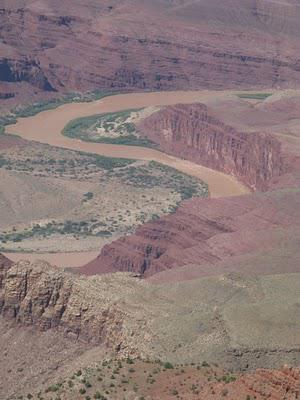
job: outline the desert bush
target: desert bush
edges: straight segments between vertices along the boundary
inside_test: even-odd
[[[55,384],[50,386],[45,390],[46,393],[51,392],[55,392],[59,390],[60,386],[59,384]]]
[[[175,367],[169,362],[165,362],[163,365],[165,369],[172,369]]]

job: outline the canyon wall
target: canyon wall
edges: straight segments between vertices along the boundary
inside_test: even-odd
[[[299,226],[299,215],[294,216],[294,204],[297,200],[297,192],[282,193],[270,192],[270,194],[259,193],[236,198],[212,199],[191,199],[180,206],[175,213],[139,227],[133,235],[123,237],[108,245],[104,246],[99,256],[94,260],[79,270],[83,273],[90,275],[115,271],[132,271],[144,277],[148,277],[159,272],[191,264],[202,265],[214,265],[230,258],[277,246],[276,230]],[[200,104],[165,106],[140,122],[138,126],[140,134],[159,144],[160,148],[169,153],[235,176],[254,190],[276,189],[293,172],[295,157],[283,153],[280,140],[268,133],[241,132],[223,123],[211,114],[206,105]],[[277,204],[279,197],[287,206],[281,209]]]
[[[56,91],[61,92],[79,90],[155,90],[213,88],[291,87],[300,82],[299,49],[299,8],[294,4],[264,2],[263,6],[257,2],[243,2],[232,0],[223,3],[210,1],[194,2],[183,1],[178,4],[161,0],[150,2],[139,0],[128,0],[75,2],[50,0],[42,2],[26,2],[22,0],[4,0],[0,8],[0,82],[9,84],[1,95],[3,101],[10,101],[14,94],[21,92],[19,84],[31,85],[34,89],[27,100],[32,101],[32,95],[39,90],[45,93]]]
[[[0,316],[19,325],[26,326],[32,326],[42,331],[56,329],[66,337],[88,343],[98,344],[103,343],[113,349],[121,350],[122,335],[124,335],[124,329],[123,325],[124,315],[113,303],[109,294],[104,294],[107,290],[103,284],[103,297],[101,293],[101,283],[97,290],[90,282],[74,276],[52,267],[45,262],[38,262],[34,264],[27,262],[22,262],[13,265],[1,255],[0,268]]]
[[[169,153],[226,173],[235,176],[241,181],[254,190],[256,189],[265,190],[272,179],[278,177],[284,173],[287,168],[284,164],[280,141],[271,135],[259,132],[240,132],[232,127],[226,125],[212,115],[207,106],[201,103],[188,105],[181,104],[164,108],[142,121],[138,127],[142,135],[159,144],[160,148]]]
[[[295,229],[293,235],[297,234],[297,226],[299,226],[299,213],[295,212],[294,208],[297,201],[298,192],[286,193],[278,193],[274,192],[274,196],[263,194],[254,194],[241,197],[214,199],[194,199],[184,202],[175,213],[145,224],[137,229],[134,234],[121,238],[112,243],[105,246],[97,258],[79,270],[83,273],[91,275],[117,271],[132,271],[142,276],[147,277],[162,271],[193,264],[199,266],[212,266],[222,261],[253,252],[267,251],[279,245],[281,240],[277,233],[289,227]],[[266,265],[261,265],[261,272],[266,271],[270,267]],[[297,263],[290,257],[289,261],[295,267]],[[285,208],[281,207],[279,201],[285,202]],[[286,270],[290,269],[287,264]]]

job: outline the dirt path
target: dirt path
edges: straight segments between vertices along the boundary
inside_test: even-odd
[[[167,105],[182,103],[188,103],[207,100],[215,97],[229,95],[225,92],[199,91],[182,92],[169,92],[126,94],[113,96],[89,103],[74,103],[63,105],[56,109],[42,112],[32,117],[24,118],[20,118],[15,125],[7,126],[6,131],[8,133],[16,134],[26,139],[32,140],[60,147],[94,153],[107,156],[148,160],[154,160],[170,166],[190,175],[197,177],[207,183],[210,191],[211,197],[219,197],[240,195],[248,192],[248,189],[234,178],[223,173],[212,170],[188,161],[167,155],[157,150],[133,146],[116,145],[97,143],[90,143],[62,136],[61,132],[67,123],[71,120],[77,118],[101,113],[114,112],[132,108],[140,108],[148,106]]]

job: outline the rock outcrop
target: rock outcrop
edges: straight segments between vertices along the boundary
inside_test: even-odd
[[[12,265],[2,256],[0,266],[0,316],[12,321],[18,325],[27,326],[33,326],[42,331],[56,329],[61,332],[64,336],[90,343],[97,344],[102,343],[114,349],[121,350],[124,314],[114,305],[113,294],[107,293],[107,287],[103,286],[103,296],[98,290],[102,286],[95,287],[92,282],[69,274],[57,269],[42,261],[34,264],[27,262],[22,262]]]
[[[232,0],[228,2],[210,1],[192,2],[185,0],[179,2],[159,0],[152,2],[137,0],[126,0],[77,2],[48,0],[43,2],[28,2],[21,0],[3,0],[0,10],[0,36],[1,40],[0,81],[12,83],[8,96],[14,95],[14,89],[18,83],[29,84],[44,91],[93,90],[97,88],[109,90],[147,89],[151,90],[242,87],[246,88],[263,87],[288,87],[300,82],[299,51],[299,7],[293,2],[243,2]]]
[[[2,254],[0,252],[0,286],[4,277],[4,273],[10,268],[13,263],[13,262],[6,257]]]
[[[235,176],[252,189],[265,190],[272,179],[277,178],[284,173],[287,168],[284,164],[280,141],[271,135],[258,132],[241,132],[223,123],[211,113],[206,105],[198,103],[189,105],[182,104],[166,107],[154,113],[138,125],[142,135],[159,144],[160,148],[169,153]]]
[[[213,265],[233,257],[277,246],[275,230],[300,225],[300,215],[294,212],[293,202],[297,203],[298,193],[292,191],[266,194],[259,194],[237,198],[207,200],[193,199],[184,203],[175,213],[144,225],[136,230],[135,234],[124,237],[104,247],[97,258],[80,269],[82,273],[90,275],[115,271],[131,271],[146,277],[165,270],[191,264],[204,265]],[[235,176],[254,190],[263,190],[281,188],[291,180],[289,175],[294,174],[300,159],[284,152],[281,147],[281,143],[276,137],[266,133],[242,132],[224,124],[210,113],[206,105],[200,104],[166,106],[140,122],[138,126],[140,133],[158,144],[166,152]],[[287,207],[278,207],[278,198],[283,199]]]
[[[146,277],[165,270],[191,264],[204,265],[212,265],[226,259],[255,251],[261,251],[277,246],[276,231],[285,228],[299,225],[300,220],[299,213],[295,212],[294,206],[297,202],[298,192],[287,193],[283,192],[272,195],[258,194],[234,198],[209,199],[205,200],[195,199],[185,202],[175,213],[145,224],[137,229],[134,234],[121,238],[110,244],[104,246],[99,256],[94,260],[80,269],[82,273],[90,275],[115,271],[131,271]],[[281,210],[279,199],[287,205]]]

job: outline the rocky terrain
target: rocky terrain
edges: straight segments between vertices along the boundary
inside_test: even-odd
[[[179,105],[168,107],[154,113],[140,123],[138,127],[142,134],[159,144],[160,148],[167,152],[238,177],[242,181],[253,189],[265,190],[272,179],[277,178],[284,173],[287,167],[284,163],[280,141],[271,135],[260,132],[251,132],[251,134],[242,131],[238,131],[232,127],[225,124],[214,116],[205,104],[193,104],[191,105]]]
[[[194,178],[154,162],[137,162],[133,160],[104,157],[61,149],[24,140],[17,137],[0,135],[0,210],[1,214],[0,229],[0,248],[4,251],[56,251],[61,252],[99,249],[99,247],[128,232],[132,232],[137,226],[148,220],[158,218],[161,214],[173,211],[183,199],[193,196],[206,196],[207,186]]]
[[[217,362],[221,369],[236,371],[246,371],[264,367],[280,368],[284,364],[299,365],[298,319],[297,294],[299,290],[298,274],[289,274],[260,277],[227,274],[187,281],[175,286],[171,284],[154,285],[129,274],[111,274],[90,278],[80,277],[53,267],[43,261],[32,264],[23,262],[13,265],[2,256],[0,279],[0,302],[1,334],[5,340],[1,341],[2,351],[5,355],[1,360],[3,374],[0,382],[1,392],[13,399],[20,393],[35,393],[63,378],[71,377],[81,366],[90,370],[95,361],[118,355],[121,360],[127,357],[167,361],[177,364],[206,365]],[[257,376],[241,378],[238,390],[265,395],[265,390],[277,391],[267,385],[272,385],[274,372],[259,372]],[[291,382],[289,395],[294,396],[297,390],[298,373],[287,369],[290,378],[279,375],[275,378],[280,391]],[[214,377],[213,387],[207,384],[201,385],[201,394],[219,393],[226,388]],[[51,345],[51,356],[45,364],[41,364],[41,358],[46,357],[48,350],[40,341]],[[32,372],[24,373],[28,360],[32,360]],[[269,324],[277,327],[268,332]],[[16,357],[12,358],[14,352],[20,352]],[[39,355],[31,359],[38,350]],[[14,341],[16,347],[9,347]],[[158,398],[155,392],[151,398]],[[257,378],[259,387],[254,385]],[[61,347],[66,347],[61,355]],[[249,322],[253,328],[248,330]],[[283,294],[286,301],[281,301]]]
[[[163,270],[191,264],[204,265],[214,265],[220,262],[234,257],[268,248],[270,250],[278,247],[280,232],[285,231],[288,236],[299,233],[299,189],[299,155],[292,154],[290,148],[281,137],[263,131],[259,132],[239,131],[214,116],[219,107],[199,104],[166,107],[152,114],[137,125],[140,133],[159,145],[165,151],[198,163],[203,164],[236,176],[254,190],[272,191],[244,197],[200,201],[195,199],[187,202],[174,214],[142,226],[133,235],[121,238],[117,241],[104,247],[98,258],[82,268],[81,272],[89,274],[113,271],[133,271],[142,275],[148,276]],[[289,260],[292,270],[299,272],[297,265],[298,256],[297,252]],[[264,265],[260,271],[270,271],[268,265]],[[291,174],[295,181],[291,184]]]
[[[0,8],[0,250],[69,251],[99,248],[99,256],[79,268],[55,267],[44,261],[12,261],[0,253],[0,398],[4,400],[207,400],[295,400],[300,398],[300,320],[299,316],[300,268],[299,246],[300,226],[300,65],[300,6],[298,0],[87,0],[1,0]],[[244,196],[207,198],[207,186],[202,181],[150,160],[155,151],[176,162],[175,155],[191,167],[205,166],[229,175],[226,185],[235,177],[252,192]],[[4,125],[26,116],[73,101],[77,103],[75,109],[65,108],[66,115],[42,121],[42,129],[28,125],[24,138],[4,133]],[[152,109],[145,112],[121,95],[117,105],[111,97],[106,103],[101,97],[119,92],[146,92],[167,90],[163,105],[158,98],[142,105]],[[100,145],[133,144],[140,160],[109,158],[82,152]],[[185,97],[174,106],[177,96],[169,90],[218,89],[193,95],[193,104],[188,104]],[[55,126],[57,142],[50,146],[47,138]],[[92,102],[91,107],[81,110],[81,101]],[[66,140],[73,142],[74,147],[68,148]]]
[[[292,87],[299,82],[299,6],[295,0],[269,1],[246,1],[232,0],[225,2],[215,1],[161,0],[150,1],[138,0],[126,0],[75,2],[51,0],[41,1],[3,0],[0,8],[1,44],[0,73],[1,88],[0,95],[4,107],[27,100],[32,101],[40,97],[54,97],[58,92],[101,89],[116,90],[144,90],[216,88]]]
[[[286,120],[282,119],[288,104],[298,104],[296,98],[266,100],[256,104],[232,97],[202,104],[182,105],[160,108],[137,125],[140,135],[154,141],[165,151],[237,176],[253,190],[253,194],[237,197],[187,200],[172,214],[144,224],[133,233],[104,246],[96,260],[79,269],[67,271],[53,267],[42,261],[34,263],[24,262],[15,264],[1,256],[0,291],[0,350],[4,355],[0,363],[3,373],[0,382],[0,391],[9,399],[23,397],[51,399],[55,396],[62,399],[122,398],[135,399],[138,394],[150,399],[199,398],[219,399],[228,396],[238,399],[297,399],[299,389],[299,364],[299,318],[298,314],[299,272],[299,160],[296,130],[299,110],[295,106]],[[94,176],[95,167],[90,172],[76,164],[61,170],[40,162],[41,145],[3,134],[2,168],[8,173],[36,174],[36,178],[51,175],[59,179],[82,172],[83,181]],[[105,372],[98,378],[102,363],[117,356],[119,360],[140,359],[148,378],[125,369],[120,381]],[[130,185],[140,183],[140,175],[133,172],[133,168],[142,168],[142,184],[152,165],[134,165],[129,159],[129,166],[119,165],[118,178]],[[176,367],[169,373],[165,367],[153,379],[153,359],[162,363],[170,362]],[[60,151],[77,162],[73,152],[47,147],[50,159],[60,159]],[[222,116],[228,104],[236,104],[241,110],[238,117],[231,111]],[[250,126],[249,113],[258,115],[256,126]],[[209,373],[205,370],[207,364],[213,366]],[[79,367],[85,372],[76,376]],[[188,366],[188,373],[180,371]],[[34,166],[31,172],[30,159]]]
[[[131,271],[145,276],[149,276],[166,269],[175,268],[191,264],[204,265],[208,269],[208,265],[214,265],[221,261],[228,260],[233,257],[258,251],[270,252],[279,246],[285,247],[281,242],[286,232],[286,238],[291,237],[288,243],[296,249],[295,235],[299,235],[299,190],[290,192],[280,191],[266,195],[260,194],[232,199],[221,199],[202,201],[193,200],[188,201],[173,214],[144,225],[136,230],[135,234],[122,238],[104,247],[97,259],[80,269],[84,274],[94,274],[113,271]],[[299,255],[295,252],[288,260],[287,270],[290,266],[292,271],[299,272]],[[269,263],[261,266],[260,272],[273,272]]]
[[[285,367],[280,370],[259,370],[254,373],[244,375],[227,373],[221,369],[204,362],[202,365],[174,365],[169,362],[156,362],[136,360],[128,358],[121,360],[112,360],[99,362],[92,368],[77,371],[67,379],[53,383],[40,392],[40,396],[48,400],[52,398],[54,394],[58,397],[65,399],[80,399],[84,396],[102,399],[116,398],[135,399],[143,398],[148,399],[172,399],[176,398],[187,399],[206,399],[210,400],[228,397],[236,400],[253,399],[278,399],[293,400],[297,398],[299,391],[298,385],[299,375],[299,369]],[[33,391],[29,394],[34,398]]]

